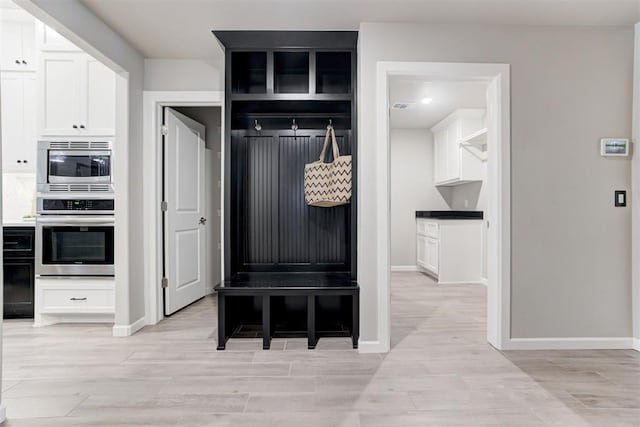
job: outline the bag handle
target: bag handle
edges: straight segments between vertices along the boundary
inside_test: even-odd
[[[332,143],[332,147],[334,158],[334,162],[340,155],[339,150],[333,127],[327,128],[327,130],[322,150],[319,158],[319,162],[324,163],[326,155],[327,148],[328,148],[329,139],[331,136]]]

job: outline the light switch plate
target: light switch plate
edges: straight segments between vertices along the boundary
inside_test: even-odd
[[[615,196],[615,207],[626,207],[627,203],[626,202],[626,191],[622,190],[618,190],[614,192]]]

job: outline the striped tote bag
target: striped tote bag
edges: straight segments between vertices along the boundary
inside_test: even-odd
[[[350,203],[352,192],[352,155],[340,156],[340,155],[333,127],[328,127],[323,147],[320,155],[319,160],[305,165],[304,185],[305,195],[305,199],[308,205],[319,207],[331,207]],[[325,163],[325,159],[330,140],[331,140],[334,160],[330,163]]]

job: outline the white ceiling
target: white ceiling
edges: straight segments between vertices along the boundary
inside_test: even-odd
[[[392,128],[430,128],[456,109],[461,108],[486,108],[486,91],[488,83],[484,82],[456,81],[426,81],[418,78],[392,77],[390,81],[389,91],[390,95],[390,105],[396,102],[410,102],[415,103],[411,108],[404,110],[391,109],[390,124]],[[432,102],[426,105],[421,103],[421,98],[432,97]]]
[[[640,0],[134,0],[133,0],[80,0],[149,58],[210,58],[220,53],[210,30],[247,30],[356,30],[361,22],[459,23],[544,25],[630,25],[640,20]]]

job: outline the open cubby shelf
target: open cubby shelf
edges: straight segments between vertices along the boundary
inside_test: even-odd
[[[316,92],[324,94],[343,94],[351,92],[351,56],[349,52],[316,52]]]
[[[273,53],[274,57],[273,76],[274,74],[274,93],[309,93],[309,52],[282,52],[278,51]]]
[[[231,65],[232,71],[231,88],[233,93],[242,93],[247,94],[266,93],[267,87],[267,52],[234,52],[231,56]]]
[[[318,159],[329,123],[333,126],[341,155],[352,155],[354,178],[357,171],[355,81],[357,32],[252,32],[214,32],[225,47],[226,63],[224,229],[225,278],[216,288],[218,299],[218,349],[224,349],[228,338],[263,337],[263,348],[269,348],[271,337],[308,336],[309,348],[314,348],[319,336],[351,336],[356,348],[359,332],[359,287],[357,281],[356,243],[357,193],[356,179],[352,179],[352,198],[350,204],[329,208],[310,207],[304,199],[304,166]],[[326,161],[333,160],[330,149]]]
[[[230,92],[235,99],[242,99],[248,95],[260,95],[264,99],[281,99],[285,96],[292,95],[289,99],[300,99],[303,95],[310,99],[340,98],[350,100],[353,88],[353,81],[355,74],[353,73],[354,61],[352,51],[321,51],[311,50],[305,51],[295,50],[291,51],[283,50],[265,49],[253,51],[233,51],[229,56],[231,79]]]

